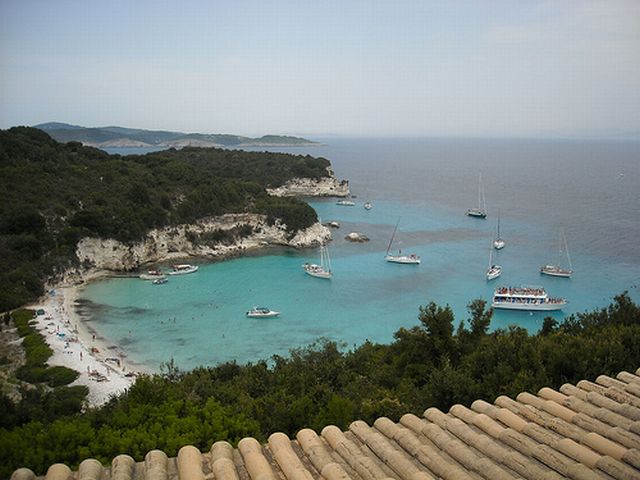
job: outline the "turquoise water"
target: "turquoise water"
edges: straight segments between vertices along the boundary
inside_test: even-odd
[[[458,322],[467,318],[466,304],[475,297],[489,300],[496,285],[543,285],[551,295],[569,298],[567,309],[551,314],[559,320],[569,314],[607,306],[614,296],[627,289],[635,300],[639,300],[640,260],[636,242],[640,231],[640,172],[638,143],[535,141],[330,139],[327,146],[288,151],[329,157],[338,176],[351,179],[352,191],[358,196],[355,207],[336,206],[335,199],[310,201],[323,221],[338,220],[342,225],[329,246],[334,274],[332,282],[307,276],[300,267],[306,261],[319,261],[317,250],[272,249],[253,256],[200,265],[198,273],[171,278],[168,284],[157,286],[135,279],[111,279],[90,284],[82,294],[86,319],[97,333],[125,349],[130,359],[155,369],[173,357],[180,369],[232,360],[243,362],[269,358],[272,354],[286,355],[291,348],[304,346],[323,336],[351,347],[364,341],[389,342],[398,328],[416,326],[419,306],[431,301],[452,306]],[[575,273],[571,280],[539,276],[539,265],[557,260],[559,227],[565,229]],[[492,329],[517,324],[535,332],[547,313],[495,311]],[[494,254],[494,260],[504,267],[502,277],[488,284],[484,278],[499,208],[505,248]],[[394,247],[422,256],[421,266],[388,264],[383,258],[395,224],[400,219]],[[482,172],[490,217],[486,220],[467,218],[463,212],[477,202],[477,173]],[[278,319],[248,319],[244,313],[253,306],[266,306],[283,312]],[[362,244],[352,244],[343,239],[351,231],[365,233],[372,241]],[[369,199],[375,206],[368,212],[361,207]]]

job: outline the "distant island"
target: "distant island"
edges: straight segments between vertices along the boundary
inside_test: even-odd
[[[153,147],[182,148],[187,146],[196,147],[224,147],[228,148],[257,147],[291,147],[320,145],[320,143],[298,137],[275,135],[266,135],[256,138],[227,134],[186,133],[169,131],[159,131],[127,128],[115,126],[101,127],[86,127],[57,122],[49,122],[33,126],[46,132],[56,141],[64,143],[71,141],[76,141],[88,146],[100,148],[134,148]]]

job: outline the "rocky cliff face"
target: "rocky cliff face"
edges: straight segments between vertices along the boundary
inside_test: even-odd
[[[346,197],[350,195],[349,184],[348,180],[339,180],[333,176],[318,179],[306,178],[294,178],[283,185],[273,189],[266,189],[269,194],[275,196],[298,196],[321,197]]]
[[[84,269],[94,269],[120,271],[129,271],[139,269],[142,265],[187,256],[210,257],[221,257],[238,255],[248,250],[278,245],[300,248],[317,246],[332,238],[328,228],[318,223],[298,233],[290,239],[284,226],[279,224],[268,225],[265,216],[256,214],[228,214],[221,216],[204,219],[196,223],[152,230],[143,241],[132,244],[126,244],[115,240],[86,237],[77,244],[76,254]],[[231,238],[239,228],[251,233],[231,241],[219,242],[212,239],[219,237]]]

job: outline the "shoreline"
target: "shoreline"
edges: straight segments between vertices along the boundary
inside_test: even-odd
[[[78,310],[77,302],[82,289],[91,282],[108,277],[133,274],[129,268],[117,268],[121,262],[112,262],[113,258],[105,254],[102,262],[96,262],[99,255],[92,251],[93,269],[72,269],[65,272],[59,280],[47,285],[45,295],[32,304],[24,306],[35,311],[43,310],[44,314],[34,316],[35,327],[43,336],[53,352],[46,364],[53,366],[64,366],[79,372],[79,377],[69,385],[85,385],[90,389],[86,400],[91,407],[103,405],[113,396],[123,393],[134,383],[136,375],[156,373],[144,365],[130,361],[124,348],[99,335],[90,325]],[[135,270],[148,266],[182,258],[187,259],[200,258],[211,262],[224,260],[241,255],[264,253],[267,247],[282,246],[282,243],[257,235],[253,238],[242,239],[231,246],[225,246],[207,254],[193,255],[179,249],[145,259],[139,265],[135,265]],[[289,247],[307,246],[316,242],[321,242],[331,235],[326,227],[317,224],[307,229],[298,241],[301,245],[289,243]],[[81,257],[88,256],[86,251]]]
[[[35,311],[42,309],[45,313],[34,317],[35,328],[42,334],[53,353],[46,363],[50,366],[63,366],[79,372],[79,377],[68,386],[85,385],[89,390],[87,401],[90,407],[101,406],[111,398],[125,392],[134,382],[137,374],[152,373],[143,366],[128,362],[126,351],[119,346],[113,345],[103,337],[97,335],[77,311],[76,304],[81,290],[87,283],[109,276],[112,272],[104,271],[91,271],[82,276],[82,281],[76,284],[63,281],[51,286],[46,294],[35,303],[24,307]]]

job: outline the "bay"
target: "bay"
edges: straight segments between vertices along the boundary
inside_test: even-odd
[[[183,369],[229,361],[258,361],[328,337],[350,348],[367,340],[388,343],[398,328],[418,325],[419,306],[431,301],[452,307],[458,323],[469,317],[465,306],[474,298],[490,299],[496,285],[543,285],[551,295],[567,297],[569,306],[550,315],[559,320],[571,314],[609,306],[614,296],[627,290],[634,300],[639,301],[640,253],[637,247],[640,229],[640,143],[631,141],[565,140],[313,138],[323,142],[324,146],[267,149],[329,158],[338,177],[349,178],[356,207],[336,206],[335,199],[309,200],[323,222],[338,221],[341,225],[329,247],[335,276],[331,282],[305,276],[301,264],[319,260],[317,250],[271,249],[256,255],[212,263],[201,261],[198,273],[174,278],[160,287],[137,279],[109,279],[89,284],[81,293],[87,320],[98,333],[124,349],[132,360],[156,370],[171,358]],[[541,277],[540,265],[557,260],[559,228],[565,230],[575,273],[571,279]],[[549,313],[495,311],[491,329],[519,325],[534,333]],[[503,276],[489,283],[484,278],[498,214],[506,247],[493,256],[503,268]],[[422,256],[421,266],[391,265],[383,260],[395,223],[400,221],[393,248]],[[489,215],[485,221],[466,217],[465,210],[477,204],[479,173],[483,178]],[[245,311],[257,304],[283,312],[275,319],[246,319]],[[348,243],[343,237],[352,230],[367,235],[372,241],[362,244]],[[361,205],[370,200],[375,207],[368,212]]]

